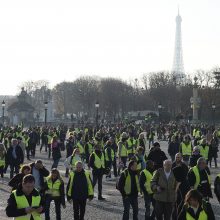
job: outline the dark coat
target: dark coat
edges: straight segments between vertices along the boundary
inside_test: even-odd
[[[163,167],[163,161],[167,159],[166,154],[159,148],[155,148],[157,149],[152,149],[152,150],[149,154],[147,158],[147,160],[152,160],[154,162],[154,166],[155,170],[156,170]]]
[[[66,190],[67,200],[85,200],[90,197],[88,194],[88,185],[86,177],[85,172],[83,169],[82,172],[75,172],[73,183],[74,184],[71,187],[70,182],[70,179],[69,179]],[[68,193],[70,186],[71,188],[72,187],[72,191],[71,196],[68,195]],[[91,179],[90,180],[92,183]]]
[[[179,143],[175,142],[171,142],[168,147],[168,154],[172,156],[175,156],[179,151]]]
[[[196,166],[197,164],[197,160],[201,157],[203,157],[199,154],[200,155],[196,155],[192,154],[190,157],[189,162],[189,166],[192,167]]]
[[[11,188],[12,186],[12,191],[18,188],[22,182],[22,180],[24,176],[24,174],[23,173],[20,173],[16,174],[9,182],[8,184]]]
[[[6,163],[10,165],[10,164],[14,164],[18,165],[23,164],[24,160],[24,155],[22,149],[19,145],[17,145],[15,150],[17,157],[15,160],[13,157],[13,148],[11,145],[7,151],[6,158]]]
[[[45,177],[49,176],[50,172],[44,167],[43,168],[39,170],[40,176],[40,182],[42,188],[44,185],[44,177]],[[33,168],[35,164],[36,163],[32,163],[30,164],[31,168],[31,175],[33,172]]]

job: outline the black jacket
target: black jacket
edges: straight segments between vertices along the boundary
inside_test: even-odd
[[[66,190],[67,200],[87,200],[85,199],[89,198],[88,191],[88,185],[86,177],[85,172],[83,169],[82,172],[74,172],[75,175],[74,176],[73,185],[71,186],[70,183],[70,179],[69,179]],[[68,193],[70,187],[73,187],[72,188],[72,192],[70,197],[68,194]],[[90,180],[91,182],[91,179]]]
[[[203,157],[199,154],[200,155],[196,155],[192,154],[190,157],[189,162],[189,166],[192,167],[196,166],[197,164],[197,160],[201,157]]]
[[[16,174],[9,182],[8,184],[11,188],[12,186],[12,191],[18,188],[22,182],[22,180],[24,176],[24,174],[23,173],[20,173]]]
[[[131,171],[133,170],[126,169],[121,173],[118,183],[118,188],[122,196],[122,197],[126,197],[126,194],[124,189],[125,185],[125,181],[127,176],[127,172],[129,172],[131,179],[131,191],[130,195],[127,196],[138,196],[138,189],[137,189],[135,177],[137,176],[137,172]]]
[[[220,202],[220,177],[217,176],[215,179],[214,184],[214,192],[219,202]]]
[[[8,203],[6,209],[6,215],[9,217],[17,217],[21,216],[26,215],[25,209],[19,209],[17,208],[17,204],[13,192],[10,196],[9,200],[8,198]],[[35,188],[30,195],[31,196],[26,196],[27,199],[31,207],[31,201],[32,195],[37,196],[39,195],[39,193]],[[23,193],[22,189],[22,186],[21,186],[16,190],[17,194],[17,195],[21,196],[25,194]],[[42,197],[41,199],[40,206],[44,207],[43,201]]]
[[[186,212],[188,212],[194,219],[198,219],[199,215],[201,211],[205,210],[206,213],[208,217],[208,220],[215,220],[215,217],[212,209],[211,204],[205,201],[203,201],[204,210],[201,206],[199,207],[197,212],[195,216],[193,209],[189,207],[183,206],[183,207],[177,219],[178,220],[187,220],[186,217]]]
[[[149,156],[148,154],[147,160],[152,160],[154,162],[154,166],[155,170],[156,170],[163,167],[163,161],[167,159],[166,154],[159,148],[155,148],[157,149],[152,149],[152,151],[150,151]]]
[[[168,147],[168,154],[172,156],[173,156],[177,155],[175,154],[179,152],[179,143],[177,142],[171,142]]]
[[[39,170],[40,176],[40,183],[42,188],[44,185],[44,177],[50,176],[49,175],[50,173],[49,172],[44,166],[43,168]],[[31,168],[31,174],[33,174],[33,168],[35,164],[36,163],[32,163],[30,164]]]
[[[6,158],[6,163],[10,165],[10,164],[14,164],[18,165],[23,164],[24,160],[24,155],[22,150],[20,146],[18,145],[17,145],[15,150],[17,158],[15,159],[14,160],[13,153],[13,148],[11,145],[7,151]]]

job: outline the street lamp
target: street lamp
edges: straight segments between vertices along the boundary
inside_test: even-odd
[[[160,102],[158,105],[158,113],[159,115],[158,116],[160,122],[160,112],[162,108],[162,106]]]
[[[95,104],[96,112],[96,128],[98,125],[98,114],[99,108],[99,104],[98,100]]]
[[[47,123],[47,114],[48,106],[48,102],[46,101],[44,102],[45,112],[45,119],[44,122],[46,126]]]
[[[2,121],[4,127],[4,119],[5,105],[5,101],[3,99],[2,104]]]
[[[215,127],[215,113],[216,107],[215,103],[212,103],[213,117],[213,124]]]

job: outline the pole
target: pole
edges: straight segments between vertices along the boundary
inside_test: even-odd
[[[44,122],[46,126],[47,123],[47,108],[45,108],[45,121]]]
[[[98,127],[98,106],[96,109],[96,127]]]
[[[215,128],[215,109],[213,109],[213,124]]]
[[[2,108],[2,116],[3,126],[4,128],[4,105]]]

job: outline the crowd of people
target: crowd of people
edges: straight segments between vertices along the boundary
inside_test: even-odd
[[[6,209],[7,216],[20,220],[40,220],[43,212],[46,220],[50,220],[50,203],[54,201],[57,220],[61,219],[61,206],[66,209],[66,200],[73,205],[74,219],[84,219],[86,211],[86,201],[94,199],[94,187],[98,185],[97,199],[105,202],[102,192],[103,184],[103,176],[109,181],[116,181],[116,189],[121,194],[124,209],[122,219],[129,220],[130,207],[132,207],[134,220],[138,219],[139,203],[138,197],[143,197],[145,205],[145,219],[170,220],[214,220],[215,218],[210,201],[213,196],[210,174],[212,169],[217,168],[218,149],[220,134],[220,130],[210,126],[200,125],[194,126],[186,124],[178,124],[174,123],[155,125],[146,124],[140,125],[131,124],[103,125],[98,127],[86,125],[77,128],[73,126],[69,128],[63,125],[55,127],[49,126],[35,127],[26,129],[21,126],[2,128],[0,132],[0,173],[2,179],[9,168],[10,172],[10,180],[8,184],[12,189]],[[35,157],[35,151],[39,147],[40,152],[44,151],[48,153],[48,158],[53,160],[51,167],[46,167],[41,159]],[[66,151],[66,156],[64,164],[60,164],[66,168],[65,176],[61,176],[58,166],[62,155],[61,151]],[[220,202],[220,175],[217,175],[214,182],[214,192]],[[163,151],[160,146],[160,141],[167,141],[167,152]],[[64,178],[69,178],[66,186]],[[214,167],[211,166],[214,158]]]

